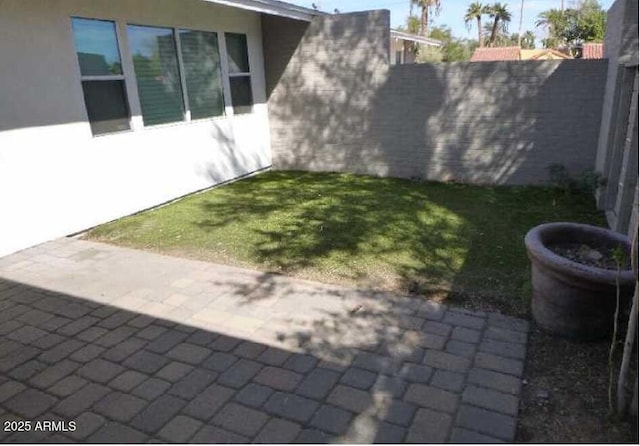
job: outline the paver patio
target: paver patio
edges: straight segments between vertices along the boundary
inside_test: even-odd
[[[292,442],[509,442],[514,440],[528,330],[528,322],[498,314],[462,310],[423,300],[303,281],[244,269],[170,257],[73,239],[60,239],[0,259],[0,417],[4,420],[30,420],[33,426],[29,432],[0,431],[1,441],[166,442],[216,443],[221,442],[287,443]],[[35,422],[45,420],[76,421],[76,430],[64,432],[35,430]]]

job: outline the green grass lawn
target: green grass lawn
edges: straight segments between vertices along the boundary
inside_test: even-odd
[[[131,247],[192,258],[255,268],[325,282],[372,287],[403,293],[417,294],[473,307],[496,308],[514,315],[524,315],[528,312],[529,266],[523,242],[524,235],[532,226],[551,221],[571,221],[605,225],[590,195],[566,195],[554,189],[537,187],[488,187],[420,182],[405,180],[341,174],[290,172],[269,172],[182,199],[169,205],[115,221],[93,229],[85,238]]]

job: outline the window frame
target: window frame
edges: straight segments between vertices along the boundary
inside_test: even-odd
[[[174,35],[177,36],[176,41],[176,45],[178,53],[178,62],[182,85],[186,117],[185,122],[199,122],[214,119],[227,118],[228,114],[227,106],[228,100],[226,91],[222,52],[222,48],[220,36],[221,32],[217,31],[180,27],[176,27]],[[222,114],[215,116],[192,119],[186,82],[186,72],[184,66],[182,51],[182,42],[180,36],[180,31],[188,31],[215,34],[216,37],[218,56],[220,63],[218,68],[221,82],[220,88],[220,92],[222,96]]]
[[[225,56],[227,63],[227,73],[229,88],[229,103],[230,107],[233,111],[233,115],[249,115],[254,113],[255,98],[254,91],[251,60],[249,48],[249,41],[247,33],[226,31],[224,32],[225,50]],[[245,41],[247,54],[247,66],[250,71],[242,72],[231,72],[229,68],[229,53],[226,39],[229,34],[242,35],[245,37]],[[240,113],[236,112],[231,90],[231,78],[248,78],[251,96],[251,106],[242,106],[248,108],[248,111]]]
[[[229,105],[231,101],[230,96],[227,92],[229,82],[226,78],[225,71],[228,73],[228,68],[225,69],[223,58],[223,49],[226,55],[226,46],[223,47],[221,36],[226,33],[218,31],[176,26],[167,26],[155,24],[151,25],[125,21],[123,26],[127,31],[128,54],[133,65],[133,54],[130,42],[127,27],[132,26],[168,29],[172,29],[177,56],[178,71],[182,93],[183,113],[183,120],[165,123],[146,125],[143,119],[141,125],[143,129],[178,125],[186,123],[197,122],[226,118],[232,115],[229,111]],[[218,55],[220,59],[220,77],[222,82],[221,89],[223,100],[223,112],[216,116],[192,119],[190,109],[182,51],[182,43],[180,39],[180,31],[190,31],[216,34]],[[137,79],[135,73],[135,67],[132,67],[132,73],[133,77],[132,81],[137,84]],[[139,93],[138,95],[138,102],[140,103]]]
[[[249,33],[222,29],[214,30],[175,25],[165,25],[157,23],[149,24],[112,17],[69,15],[69,22],[72,48],[74,49],[81,92],[85,91],[82,83],[86,81],[117,81],[122,82],[124,98],[124,105],[127,111],[127,117],[128,129],[118,130],[96,134],[92,132],[92,137],[100,137],[195,122],[200,122],[230,118],[236,115],[250,115],[255,113],[255,94]],[[178,121],[147,125],[144,121],[142,114],[142,108],[133,59],[133,53],[128,29],[129,25],[143,27],[168,29],[172,31],[175,48],[183,109],[183,119]],[[220,74],[223,109],[221,114],[214,116],[193,119],[191,114],[182,49],[182,42],[180,36],[180,31],[190,31],[216,34],[217,48],[220,63],[218,69]],[[97,75],[83,75],[78,57],[73,26],[73,19],[89,20],[112,23],[114,27],[117,47],[121,68],[121,74]],[[232,73],[229,68],[229,55],[225,39],[228,34],[244,35],[245,39],[248,71]],[[232,78],[247,78],[249,83],[251,104],[245,107],[246,111],[238,112],[233,103],[231,88],[231,82]],[[83,101],[87,122],[91,125],[86,102],[83,96]]]
[[[132,132],[135,126],[133,120],[130,95],[127,86],[127,79],[125,73],[122,40],[120,28],[117,20],[110,18],[100,18],[71,15],[69,18],[72,42],[77,63],[77,67],[80,79],[80,86],[83,98],[83,102],[88,123],[91,127],[91,122],[88,109],[84,95],[84,82],[91,81],[122,81],[122,85],[124,96],[124,105],[127,111],[127,115],[128,129],[118,130],[96,134],[91,130],[93,137],[100,137],[117,134]],[[108,22],[113,24],[121,70],[121,74],[101,75],[83,75],[77,48],[75,42],[75,33],[73,23],[74,19],[91,21]]]
[[[155,24],[151,25],[133,22],[123,21],[123,26],[127,34],[128,56],[131,60],[131,66],[132,82],[136,85],[138,105],[140,110],[141,126],[143,129],[154,128],[178,125],[190,122],[187,118],[187,107],[185,86],[180,51],[180,47],[176,36],[179,29],[174,26],[167,26]],[[135,69],[135,64],[133,60],[134,52],[133,54],[128,26],[133,26],[145,28],[154,28],[171,30],[173,37],[173,42],[176,53],[176,61],[180,83],[182,103],[182,119],[178,121],[167,122],[154,124],[145,124],[142,109],[142,102],[140,96],[140,91],[138,87],[138,81]]]

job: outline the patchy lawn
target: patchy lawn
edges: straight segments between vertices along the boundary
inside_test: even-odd
[[[268,270],[313,280],[385,289],[390,291],[423,295],[463,305],[497,309],[520,317],[529,313],[529,265],[522,240],[528,229],[540,223],[564,220],[604,225],[603,217],[595,208],[592,197],[585,195],[566,196],[553,189],[537,187],[488,187],[420,182],[405,180],[341,174],[290,172],[269,172],[186,198],[169,205],[97,227],[85,236],[89,239],[198,259]]]

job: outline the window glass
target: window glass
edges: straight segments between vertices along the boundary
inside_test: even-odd
[[[110,21],[76,18],[72,18],[72,28],[81,75],[81,82],[88,118],[92,132],[95,135],[127,130],[131,127],[129,121],[130,116],[125,88],[117,37],[115,23]],[[104,76],[97,79],[93,76]]]
[[[253,103],[251,85],[251,80],[250,76],[230,77],[230,86],[233,106],[235,114],[250,113],[252,108]]]
[[[178,66],[174,34],[173,29],[128,25],[128,36],[132,54],[144,124],[151,125],[180,121],[184,120],[184,109],[181,83]]]
[[[89,119],[93,134],[96,135],[119,131],[129,130],[129,111],[127,105],[125,89],[123,80],[99,80],[97,81],[83,81],[82,86]]]
[[[246,73],[250,71],[249,66],[246,36],[243,34],[225,33],[229,64],[229,73]]]
[[[225,33],[229,70],[229,78],[232,104],[234,109],[234,114],[251,113],[253,101],[251,86],[251,80],[250,69],[248,61],[248,52],[246,35],[233,33]]]
[[[189,108],[191,115],[191,119],[197,119],[222,115],[224,110],[224,105],[221,74],[220,69],[220,57],[218,47],[217,33],[185,30],[180,30],[180,46]]]
[[[72,25],[75,44],[80,66],[82,76],[122,74],[122,69],[116,34],[115,23],[107,21],[77,18],[72,18]]]

